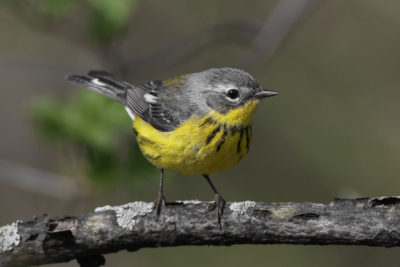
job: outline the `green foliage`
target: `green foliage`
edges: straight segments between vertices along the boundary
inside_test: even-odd
[[[121,106],[102,96],[87,90],[81,90],[79,94],[68,102],[63,104],[58,100],[50,98],[43,98],[37,101],[34,106],[34,113],[36,121],[40,124],[46,136],[52,139],[61,139],[75,141],[86,144],[91,147],[101,150],[108,150],[115,145],[115,141],[110,138],[115,131],[122,130],[125,122],[125,126],[129,124],[128,120],[121,110]]]
[[[94,13],[94,15],[89,25],[89,29],[92,35],[97,39],[104,41],[106,41],[110,39],[120,32],[127,24],[130,17],[132,11],[135,5],[139,1],[135,0],[114,0],[116,1],[108,0],[86,0],[91,7]]]
[[[88,90],[81,90],[75,97],[64,103],[58,100],[49,97],[38,99],[32,106],[32,113],[35,122],[45,139],[77,148],[77,151],[84,151],[83,155],[86,160],[85,168],[87,173],[95,185],[104,186],[116,181],[120,178],[138,177],[143,176],[143,172],[152,169],[149,163],[142,157],[137,145],[135,144],[132,129],[129,125],[132,123],[122,106],[103,96]]]
[[[66,101],[62,101],[51,97],[44,97],[33,102],[31,112],[35,123],[40,132],[46,140],[62,144],[68,147],[74,147],[82,159],[86,174],[92,180],[94,185],[104,186],[124,177],[130,178],[134,177],[133,181],[137,182],[137,177],[143,177],[144,172],[155,169],[144,159],[135,143],[130,120],[122,106],[105,97],[88,90],[80,90],[76,96]],[[26,19],[34,27],[45,28],[58,28],[59,25],[73,20],[73,25],[84,31],[74,30],[82,40],[86,39],[99,43],[104,50],[99,56],[106,54],[107,46],[128,24],[135,7],[139,0],[0,0],[0,4],[7,5]],[[75,20],[76,15],[80,16],[80,20]]]
[[[78,9],[71,10],[79,5],[89,7],[82,10],[87,14],[81,14],[84,25],[83,26],[87,31],[87,35],[94,40],[106,43],[116,37],[127,25],[134,9],[139,0],[54,0],[0,0],[0,4],[7,4],[16,9],[22,14],[29,14],[36,23],[41,23],[48,26],[54,23],[59,19],[69,17],[73,19],[76,14],[72,15],[71,12],[77,12]],[[65,23],[62,19],[58,21]]]

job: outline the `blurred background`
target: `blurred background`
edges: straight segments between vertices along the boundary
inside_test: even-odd
[[[29,220],[35,215],[76,215],[92,211],[98,206],[117,205],[136,200],[153,201],[157,195],[159,172],[142,157],[134,140],[130,120],[123,107],[91,91],[75,87],[64,80],[65,74],[81,74],[90,69],[105,69],[130,82],[135,83],[198,71],[208,68],[229,66],[242,68],[253,74],[264,87],[279,91],[279,96],[262,102],[253,120],[254,138],[249,155],[233,169],[213,176],[214,183],[227,201],[253,200],[258,201],[301,201],[328,202],[337,197],[398,195],[400,190],[400,132],[398,100],[400,96],[400,22],[398,1],[346,0],[327,1],[321,0],[243,0],[195,1],[173,0],[0,0],[0,130],[0,226],[18,220]],[[133,253],[123,252],[106,255],[106,266],[243,266],[250,263],[254,266],[398,266],[398,249],[328,246],[238,245],[230,247],[188,247],[145,249]],[[213,200],[213,194],[202,177],[188,177],[167,172],[165,186],[166,200],[189,199]],[[48,266],[78,266],[75,262]]]

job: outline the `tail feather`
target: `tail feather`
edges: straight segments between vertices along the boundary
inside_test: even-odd
[[[127,90],[133,86],[120,80],[110,73],[105,71],[97,70],[88,71],[88,75],[70,75],[65,78],[71,82],[88,88],[106,96],[116,101],[126,105],[126,100]]]
[[[111,73],[107,71],[103,70],[89,70],[88,72],[88,76],[97,77],[106,77],[115,78],[115,76]]]
[[[114,87],[123,90],[121,91],[126,91],[126,89],[131,87],[131,85],[116,78],[113,74],[103,70],[91,70],[88,72],[88,76],[95,78],[97,78],[102,82],[107,83],[114,86]]]

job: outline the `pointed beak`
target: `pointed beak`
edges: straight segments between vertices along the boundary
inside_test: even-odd
[[[260,99],[262,98],[274,96],[279,94],[278,92],[266,89],[261,89],[263,88],[259,89],[255,94],[255,97]]]

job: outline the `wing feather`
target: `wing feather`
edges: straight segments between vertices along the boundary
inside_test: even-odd
[[[182,101],[179,101],[176,88],[172,88],[172,83],[167,81],[165,85],[161,80],[155,80],[135,86],[120,80],[110,73],[102,70],[90,70],[87,75],[71,75],[66,77],[70,81],[89,88],[115,100],[123,104],[127,109],[149,123],[158,130],[167,132],[171,131],[181,124],[188,116],[188,112],[183,109]],[[165,92],[173,95],[168,97],[162,97]]]
[[[173,104],[174,99],[168,99],[169,103],[164,102],[166,101],[161,95],[164,90],[168,90],[167,86],[164,86],[162,81],[156,80],[138,85],[127,92],[128,107],[132,109],[139,116],[158,130],[167,132],[171,131],[181,124],[183,120],[183,116],[171,116],[179,110],[178,103]]]

